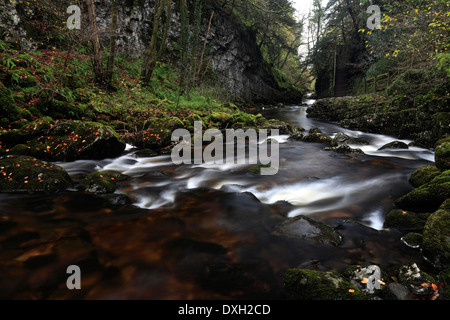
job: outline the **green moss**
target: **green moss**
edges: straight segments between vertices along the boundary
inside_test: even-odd
[[[271,165],[256,165],[252,167],[249,169],[249,173],[250,172],[256,175],[260,175],[261,173],[261,169],[264,168],[270,168]]]
[[[423,235],[423,246],[422,246],[424,255],[436,266],[447,266],[450,262],[450,211],[446,210],[450,205],[450,199],[444,203],[442,207],[430,216],[426,223]]]
[[[67,189],[72,185],[72,181],[66,171],[62,168],[51,163],[45,162],[29,156],[10,156],[0,160],[0,192],[55,192]]]
[[[440,171],[449,170],[450,168],[450,142],[442,142],[435,150],[435,160],[436,166]]]
[[[399,199],[396,200],[396,206],[405,210],[410,210],[418,212],[432,212],[438,209],[445,200],[450,197],[450,170],[446,170],[430,182],[412,191]]]
[[[397,209],[389,212],[386,216],[384,226],[388,228],[393,227],[391,228],[396,228],[400,230],[419,230],[423,229],[427,220],[429,213],[417,213],[410,211],[406,211]]]
[[[437,166],[423,166],[415,171],[410,178],[409,181],[415,188],[417,188],[421,186],[430,182],[441,173],[436,167]]]
[[[404,242],[409,246],[412,247],[418,247],[422,245],[423,239],[423,235],[420,233],[419,233],[412,232],[408,233],[400,239]]]
[[[288,269],[283,279],[286,297],[289,300],[364,300],[366,295],[358,288],[352,285],[341,276],[335,272],[323,272],[314,270],[296,269]]]

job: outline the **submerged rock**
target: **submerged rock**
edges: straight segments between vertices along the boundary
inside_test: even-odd
[[[342,239],[342,236],[335,230],[329,226],[305,216],[297,216],[297,217],[289,219],[276,226],[274,233],[275,235],[305,240],[315,243],[338,246]]]
[[[289,269],[286,273],[283,281],[285,289],[285,295],[288,300],[361,300],[365,299],[365,295],[360,289],[353,285],[336,272],[325,272],[313,270],[299,269]]]
[[[351,144],[356,145],[366,145],[369,143],[368,142],[362,139],[357,138],[353,138],[342,132],[340,132],[332,139],[331,146],[335,147],[343,145],[347,146]]]
[[[352,148],[347,145],[340,145],[336,147],[330,147],[324,148],[324,150],[329,151],[333,151],[338,153],[349,154],[364,154],[364,152],[360,149],[356,149]]]
[[[8,157],[0,160],[0,192],[50,192],[50,193],[64,190],[72,186],[72,180],[66,171],[61,167],[51,163],[42,161],[32,157],[26,156],[8,156]]]

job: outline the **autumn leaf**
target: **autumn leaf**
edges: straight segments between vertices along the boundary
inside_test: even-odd
[[[349,293],[353,293],[356,291],[353,289],[349,289],[348,291]]]
[[[434,291],[437,291],[438,288],[436,284],[432,283],[432,287]]]
[[[368,278],[362,278],[364,279],[360,282],[364,284],[368,283]]]

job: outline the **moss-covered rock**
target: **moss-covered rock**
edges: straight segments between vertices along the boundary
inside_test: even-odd
[[[0,192],[12,193],[17,192],[55,192],[67,189],[72,185],[71,179],[67,173],[63,168],[48,162],[41,161],[35,158],[27,156],[8,156],[8,157],[0,160]]]
[[[88,175],[83,181],[78,188],[86,192],[100,194],[111,194],[116,190],[117,186],[117,181],[115,175],[104,172],[95,172]]]
[[[283,280],[286,298],[289,300],[363,300],[366,298],[364,294],[360,289],[346,281],[342,276],[335,272],[325,272],[313,270],[299,269],[288,269]]]
[[[403,236],[401,239],[406,245],[413,248],[417,248],[421,246],[423,241],[423,236],[421,233],[411,232]]]
[[[442,173],[431,181],[414,190],[402,197],[396,200],[396,205],[400,208],[417,212],[432,212],[436,211],[447,198],[450,198],[450,169]]]
[[[424,227],[430,213],[417,213],[410,211],[405,211],[400,209],[396,209],[390,211],[386,216],[384,224],[384,227],[389,228],[395,228],[403,231],[422,230]]]
[[[119,135],[111,128],[102,124],[95,122],[69,121],[54,126],[50,131],[47,141],[45,142],[46,154],[47,159],[62,161],[72,161],[80,159],[100,159],[117,157],[121,155],[125,148],[125,144]]]
[[[450,168],[450,142],[444,142],[439,145],[435,150],[435,160],[436,166],[440,171],[449,170]]]
[[[450,199],[447,199],[438,211],[432,214],[431,214],[426,223],[423,235],[423,242],[422,249],[425,256],[436,266],[443,268],[450,266],[450,212],[448,208],[450,205]]]
[[[423,166],[415,171],[411,176],[409,180],[410,184],[417,188],[430,182],[441,173],[437,167],[435,166]]]

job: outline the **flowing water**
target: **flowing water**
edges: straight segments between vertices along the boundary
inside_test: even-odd
[[[276,176],[260,176],[249,172],[250,165],[227,164],[173,165],[170,155],[148,158],[138,157],[130,145],[125,155],[115,159],[59,163],[75,178],[98,170],[119,172],[132,177],[119,185],[118,193],[126,193],[132,201],[131,205],[115,206],[106,199],[72,190],[55,196],[21,195],[1,195],[0,254],[0,296],[21,298],[152,299],[207,299],[211,298],[278,299],[283,298],[282,277],[287,268],[302,266],[326,270],[341,270],[349,264],[375,263],[385,268],[412,260],[421,261],[420,253],[401,244],[399,232],[383,229],[384,216],[394,207],[394,200],[412,189],[407,180],[414,170],[435,160],[432,151],[415,147],[405,150],[378,150],[381,146],[396,139],[392,137],[347,130],[335,124],[307,119],[306,110],[313,100],[306,100],[304,106],[289,106],[270,111],[270,116],[307,129],[317,127],[330,136],[343,132],[350,136],[368,141],[367,145],[351,147],[363,149],[364,155],[346,155],[324,150],[321,144],[289,141],[287,136],[274,137],[280,144],[280,170]],[[306,215],[336,228],[342,236],[341,244],[335,246],[275,235],[273,231],[276,224],[299,215]],[[81,291],[74,293],[65,288],[66,269],[69,264],[78,264],[84,271]]]

